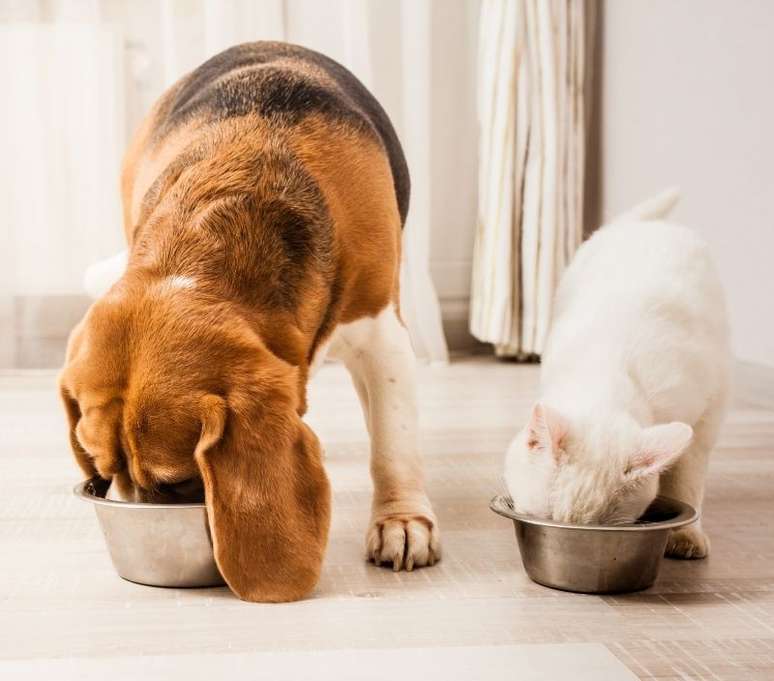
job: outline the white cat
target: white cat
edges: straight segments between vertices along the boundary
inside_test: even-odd
[[[674,191],[645,203],[597,231],[579,250],[560,281],[549,339],[542,358],[541,395],[525,428],[515,437],[507,453],[505,479],[518,512],[565,522],[615,524],[631,522],[640,516],[658,492],[701,508],[707,462],[722,421],[728,392],[730,355],[723,291],[706,243],[690,229],[658,220],[666,215],[678,198]],[[683,558],[706,557],[710,545],[699,523],[672,533],[666,554]]]

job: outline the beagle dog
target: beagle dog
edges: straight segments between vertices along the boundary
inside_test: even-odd
[[[409,207],[409,175],[398,138],[383,109],[359,81],[338,63],[307,49],[283,43],[259,42],[234,47],[210,59],[170,88],[155,105],[128,148],[122,172],[122,194],[128,255],[124,273],[90,309],[71,335],[59,387],[69,421],[71,447],[84,475],[111,479],[121,498],[145,500],[185,498],[202,490],[217,564],[233,593],[247,601],[287,601],[305,597],[318,581],[329,529],[330,491],[318,439],[304,422],[307,380],[326,354],[342,359],[351,373],[370,430],[373,503],[366,543],[367,558],[398,570],[431,565],[440,558],[438,524],[425,491],[418,445],[413,352],[398,306],[401,231]]]

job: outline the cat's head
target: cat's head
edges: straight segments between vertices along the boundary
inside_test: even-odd
[[[642,514],[657,494],[659,475],[676,461],[690,443],[693,433],[691,426],[677,422],[642,428],[633,419],[623,416],[593,419],[590,423],[587,419],[570,420],[554,409],[539,403],[533,407],[529,422],[513,441],[507,454],[505,478],[517,512],[554,521],[583,524],[624,524],[633,522]]]

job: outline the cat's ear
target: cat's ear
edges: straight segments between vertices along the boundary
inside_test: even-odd
[[[561,444],[568,430],[567,420],[558,412],[545,404],[537,403],[533,408],[527,428],[527,445],[530,451],[537,453],[550,453],[554,459],[558,463],[562,451]]]
[[[690,443],[693,436],[693,430],[689,425],[679,422],[667,423],[643,429],[637,451],[631,456],[625,474],[631,480],[661,473],[674,463],[685,450]]]

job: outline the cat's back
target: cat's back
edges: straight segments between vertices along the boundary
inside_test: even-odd
[[[557,296],[556,317],[571,311],[573,307],[593,306],[597,310],[615,315],[619,321],[628,317],[639,319],[658,312],[669,313],[677,322],[682,311],[686,322],[695,317],[724,319],[723,295],[719,277],[708,245],[697,232],[681,225],[662,221],[628,221],[608,225],[597,231],[579,250],[562,279]]]
[[[625,221],[606,225],[595,232],[580,248],[568,271],[585,269],[589,266],[608,275],[634,271],[645,273],[670,272],[676,269],[691,270],[695,268],[704,269],[711,265],[712,260],[708,245],[696,231],[679,224],[663,221]],[[655,283],[651,280],[642,283]],[[631,276],[624,279],[631,281]]]
[[[544,359],[544,377],[548,383],[572,381],[574,376],[583,375],[601,384],[632,380],[654,399],[653,408],[679,414],[682,409],[698,413],[709,396],[725,389],[727,381],[728,335],[723,291],[708,245],[695,231],[673,223],[632,221],[612,224],[602,228],[581,247],[562,278],[556,298],[553,322]]]

